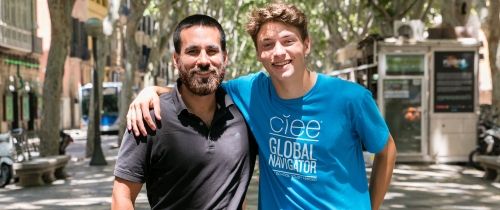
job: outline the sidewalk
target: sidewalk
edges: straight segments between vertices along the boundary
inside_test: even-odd
[[[58,209],[99,210],[110,209],[112,186],[114,178],[113,173],[116,156],[118,152],[117,148],[111,149],[117,143],[117,136],[102,136],[102,148],[105,154],[108,165],[104,166],[89,166],[89,159],[84,159],[86,139],[75,139],[75,142],[67,148],[67,154],[72,156],[71,160],[66,169],[70,177],[65,180],[57,180],[50,185],[37,187],[23,188],[11,183],[3,189],[0,189],[0,209]],[[137,200],[137,209],[149,209],[149,205],[146,196],[144,187]]]
[[[494,183],[480,179],[484,172],[457,165],[420,165],[398,164],[394,172],[392,184],[381,209],[385,210],[392,209],[446,209],[489,210],[500,209],[500,183]],[[57,180],[53,184],[39,187],[24,188],[11,184],[0,190],[0,209],[56,209],[99,210],[110,209],[114,165],[118,149],[112,149],[116,144],[117,136],[102,136],[102,148],[105,153],[108,166],[88,166],[89,159],[84,159],[86,140],[77,138],[74,143],[69,146],[67,150],[72,159],[67,167],[67,171],[70,176],[67,180]],[[248,210],[257,209],[258,174],[254,173],[247,195]],[[139,195],[136,202],[136,209],[150,209],[145,192],[145,186]]]
[[[435,209],[452,210],[450,209],[469,210],[493,210],[500,209],[500,183],[495,183],[488,181],[482,179],[484,171],[479,171],[466,166],[437,164],[438,165],[418,165],[398,164],[394,172],[393,177],[389,191],[386,195],[382,210],[395,209],[410,209],[414,210]]]

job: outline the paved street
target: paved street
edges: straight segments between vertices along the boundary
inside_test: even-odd
[[[392,185],[382,209],[452,209],[485,210],[500,209],[500,183],[493,183],[481,180],[482,172],[459,165],[415,165],[399,164],[394,175]],[[116,142],[116,136],[103,136],[103,148],[109,165],[98,167],[88,165],[89,160],[84,158],[85,139],[77,139],[68,149],[68,154],[72,154],[72,159],[66,170],[72,176],[66,180],[58,180],[51,185],[39,187],[23,188],[11,184],[0,190],[0,209],[86,209],[97,210],[110,208],[112,185],[113,177],[112,173],[118,149],[112,149]],[[257,174],[254,174],[247,198],[248,204],[248,209],[257,209]],[[137,199],[137,209],[149,209],[149,207],[144,189]]]

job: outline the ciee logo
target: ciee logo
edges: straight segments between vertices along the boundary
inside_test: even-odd
[[[307,121],[300,119],[290,119],[290,115],[282,115],[282,117],[277,116],[271,117],[269,121],[271,130],[276,134],[279,134],[287,136],[300,137],[305,133],[306,136],[311,139],[315,139],[319,136],[321,128],[320,122],[316,120],[311,120]]]

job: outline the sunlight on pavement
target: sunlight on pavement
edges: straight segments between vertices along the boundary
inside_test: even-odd
[[[112,197],[109,196],[105,197],[101,197],[81,198],[74,198],[54,199],[46,199],[33,202],[33,204],[38,205],[48,205],[67,206],[83,206],[88,205],[103,204],[103,203],[107,204],[107,205],[111,203],[111,198]]]
[[[458,206],[454,205],[452,206],[443,206],[444,209],[448,209],[461,210],[492,210],[492,208],[480,206]]]
[[[394,199],[399,197],[403,197],[406,195],[403,193],[391,192],[387,192],[384,198],[385,200],[389,200]]]
[[[425,171],[414,169],[410,170],[397,168],[398,169],[394,169],[393,173],[396,175],[397,174],[405,175],[422,176],[433,177],[452,178],[457,178],[460,176],[453,172],[442,172],[444,171],[437,172],[429,171]]]
[[[28,203],[18,203],[11,205],[2,207],[2,208],[9,209],[40,209],[44,208],[40,206],[36,206]]]
[[[439,188],[454,188],[468,190],[482,190],[486,189],[486,187],[482,185],[478,184],[468,185],[464,184],[452,183],[446,183],[426,182],[402,182],[394,181],[390,184],[394,186],[411,187],[417,187],[434,189]]]
[[[110,176],[103,178],[99,179],[95,179],[81,180],[72,180],[70,181],[70,185],[78,185],[87,184],[98,183],[102,182],[107,183],[113,182],[115,178],[114,176]]]
[[[400,205],[396,204],[394,205],[390,205],[390,208],[393,209],[406,209],[408,208],[404,205]]]
[[[0,202],[8,202],[16,200],[12,197],[0,197]]]

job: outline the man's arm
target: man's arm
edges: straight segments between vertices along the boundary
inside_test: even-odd
[[[369,188],[371,203],[371,208],[374,210],[378,210],[383,202],[386,191],[387,192],[391,179],[396,158],[397,153],[395,144],[393,138],[389,134],[389,138],[385,147],[384,150],[376,154],[375,157],[372,169]]]
[[[112,199],[111,208],[113,210],[133,210],[136,198],[141,189],[143,184],[129,181],[115,176],[115,178],[112,195]]]
[[[136,136],[138,136],[141,134],[145,136],[147,135],[147,133],[143,120],[147,123],[147,126],[153,130],[157,130],[155,124],[149,113],[150,108],[154,108],[155,117],[159,120],[161,120],[160,112],[159,97],[160,94],[171,92],[172,88],[156,86],[151,86],[143,89],[133,101],[130,105],[127,115],[127,129],[133,131]]]

